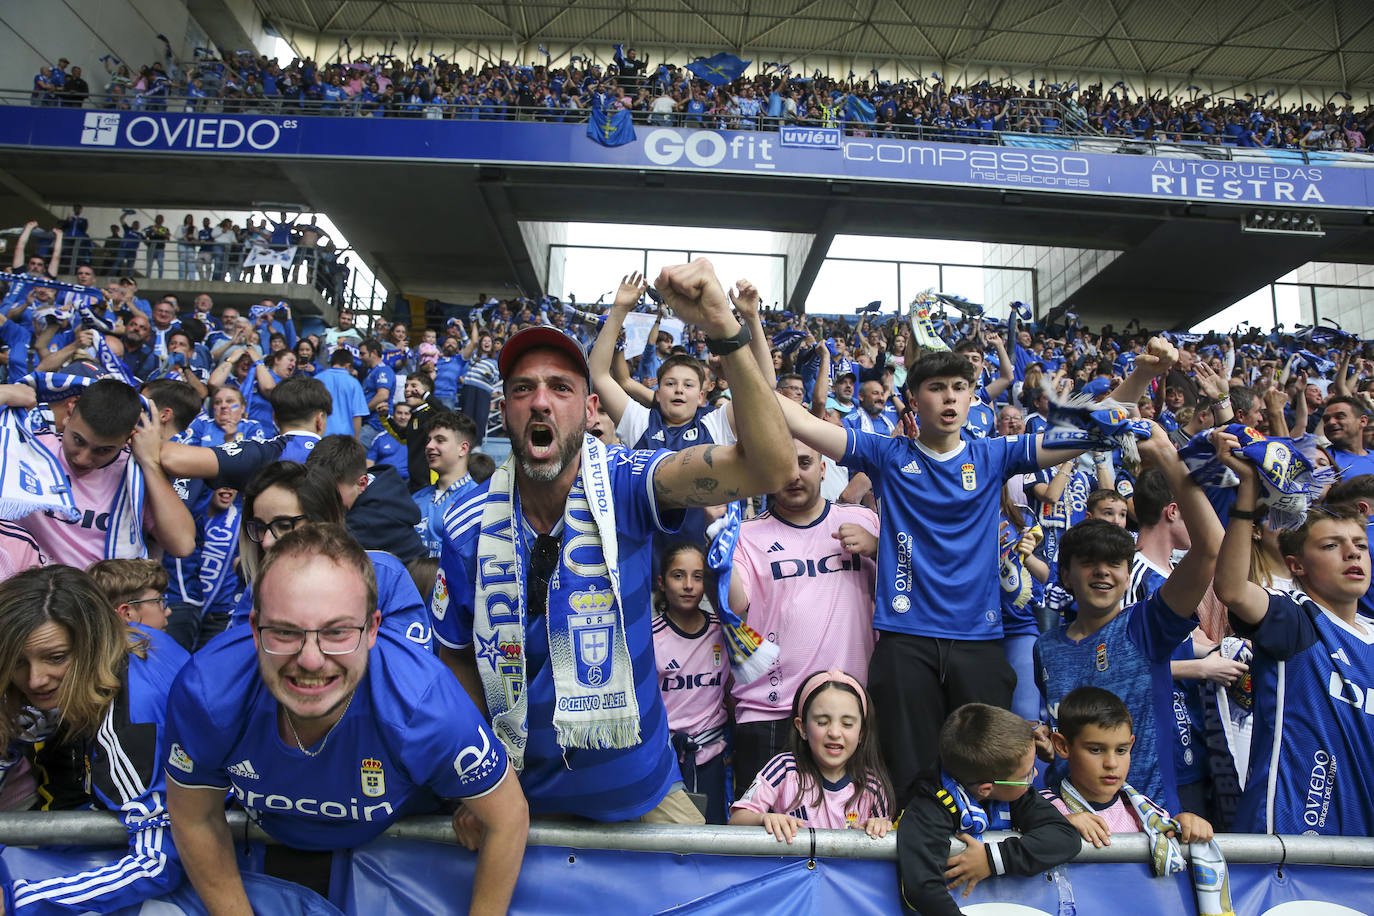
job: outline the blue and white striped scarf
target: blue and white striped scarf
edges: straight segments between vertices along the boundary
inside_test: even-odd
[[[705,566],[715,581],[714,588],[707,592],[719,618],[730,656],[733,675],[738,683],[750,683],[762,677],[776,664],[780,651],[777,644],[766,640],[735,613],[729,605],[729,586],[732,574],[733,558],[742,527],[742,504],[737,501],[728,503],[725,515],[707,553]]]

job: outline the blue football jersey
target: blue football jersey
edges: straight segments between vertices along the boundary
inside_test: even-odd
[[[1374,836],[1374,618],[1357,616],[1362,633],[1322,608],[1301,590],[1288,593],[1271,593],[1268,612],[1257,628],[1236,621],[1237,633],[1253,640],[1254,654],[1251,670],[1255,699],[1249,773],[1235,823],[1235,830],[1288,834]]]
[[[368,666],[346,711],[312,758],[278,733],[279,704],[261,680],[252,633],[246,629],[211,640],[183,669],[168,702],[164,760],[167,777],[183,786],[231,791],[256,824],[285,844],[298,849],[326,850],[350,848],[370,841],[400,817],[436,811],[439,798],[480,797],[497,787],[508,771],[505,751],[450,671],[431,654],[383,629],[369,654]]]
[[[991,406],[981,401],[970,403],[969,413],[961,433],[967,439],[979,439],[991,436],[996,426],[996,415]]]
[[[674,453],[665,450],[634,451],[612,446],[609,459],[619,551],[624,623],[641,719],[641,744],[625,749],[563,749],[558,743],[553,725],[555,694],[549,658],[548,615],[526,622],[525,671],[528,711],[528,740],[521,782],[533,813],[565,813],[607,821],[634,819],[656,806],[680,775],[670,742],[667,717],[658,686],[652,635],[651,570],[654,532],[673,533],[681,522],[682,510],[660,513],[653,495],[653,475],[658,463]],[[473,645],[473,617],[480,521],[490,485],[486,482],[463,503],[448,512],[439,573],[431,606],[435,638],[452,649]],[[492,652],[478,653],[478,665],[510,665],[509,658],[499,645]]]
[[[1037,640],[1034,653],[1036,679],[1053,723],[1062,697],[1079,686],[1097,686],[1117,694],[1131,712],[1136,736],[1128,782],[1171,812],[1177,810],[1173,753],[1173,729],[1174,713],[1170,659],[1178,645],[1193,629],[1197,621],[1174,614],[1157,591],[1147,601],[1123,608],[1119,614],[1091,635],[1077,641],[1068,637],[1066,626],[1047,632]],[[1067,776],[1066,762],[1057,758],[1047,773],[1047,785],[1056,785]]]
[[[890,438],[849,429],[843,465],[868,474],[883,508],[883,535],[880,539],[874,627],[879,630],[962,640],[1000,639],[1003,635],[1001,609],[998,537],[1001,489],[1008,476],[1037,469],[1037,442],[1032,436],[1013,436],[964,441],[951,454],[939,456],[906,437]]]
[[[219,473],[212,483],[215,487],[226,486],[243,491],[262,468],[276,460],[293,461],[304,464],[319,437],[311,433],[289,431],[265,441],[249,439],[226,443],[215,448]]]

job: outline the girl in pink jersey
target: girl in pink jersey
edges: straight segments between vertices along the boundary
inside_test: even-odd
[[[682,543],[669,547],[662,556],[658,581],[660,605],[652,627],[660,688],[686,791],[705,795],[706,803],[704,814],[708,823],[726,823],[725,766],[727,712],[724,703],[731,668],[726,645],[717,617],[701,605],[705,591],[704,554],[696,544]]]
[[[882,837],[891,829],[890,806],[892,787],[880,754],[867,691],[853,676],[839,670],[815,672],[804,680],[793,702],[794,731],[790,751],[774,757],[759,773],[749,791],[733,805],[731,825],[761,825],[777,839],[791,844],[799,828],[863,829],[872,837]]]

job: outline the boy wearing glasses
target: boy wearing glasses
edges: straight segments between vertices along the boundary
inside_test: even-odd
[[[341,526],[313,524],[286,533],[264,557],[255,592],[251,625],[209,643],[182,671],[172,691],[164,752],[174,836],[193,886],[211,912],[250,912],[224,816],[224,796],[230,790],[252,820],[284,845],[268,852],[266,871],[327,893],[331,851],[367,843],[400,817],[436,811],[439,798],[458,799],[484,826],[471,894],[471,913],[505,913],[522,860],[528,826],[528,807],[501,744],[444,666],[427,652],[380,627],[376,580],[368,556]],[[464,910],[466,892],[460,888],[452,908]]]
[[[1175,780],[1171,656],[1197,624],[1195,612],[1212,579],[1223,531],[1203,491],[1193,482],[1162,427],[1154,425],[1151,439],[1139,445],[1142,460],[1158,468],[1174,494],[1192,546],[1165,582],[1142,602],[1124,606],[1136,544],[1124,528],[1102,519],[1088,518],[1069,528],[1061,540],[1058,558],[1060,581],[1077,602],[1078,616],[1072,623],[1041,635],[1034,647],[1034,671],[1051,720],[1057,718],[1060,702],[1071,690],[1088,684],[1118,691],[1135,724],[1134,771],[1135,787],[1169,811],[1179,810]],[[1056,761],[1047,772],[1046,784],[1054,789],[1067,773],[1063,761]],[[1042,731],[1041,740],[1048,741],[1048,731]]]
[[[160,562],[147,559],[110,559],[96,562],[87,571],[120,616],[127,622],[158,630],[167,630],[168,612],[165,594],[169,581],[169,574]]]
[[[918,782],[915,795],[901,818],[897,836],[900,893],[905,913],[915,911],[923,916],[956,915],[962,912],[950,894],[963,886],[965,898],[982,879],[1002,874],[1035,875],[1072,859],[1082,847],[1076,830],[1047,800],[1029,789],[1037,771],[1035,742],[1030,723],[1006,709],[972,702],[956,709],[944,723],[939,736],[940,780]],[[985,845],[980,838],[984,831],[1014,829],[1021,835]],[[949,856],[950,837],[956,837],[966,845],[959,855]]]

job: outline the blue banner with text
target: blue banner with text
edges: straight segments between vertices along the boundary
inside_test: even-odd
[[[1374,206],[1374,167],[1374,161],[1303,158],[1285,151],[1234,150],[1235,161],[1217,161],[1202,155],[1167,157],[1054,148],[1031,148],[844,136],[837,129],[789,128],[782,132],[668,127],[641,129],[624,145],[608,146],[588,138],[586,124],[508,121],[253,115],[133,111],[114,112],[10,106],[0,108],[0,147],[14,148],[312,158],[379,159],[682,170],[889,182],[905,182],[998,189],[1286,207],[1367,209]]]

